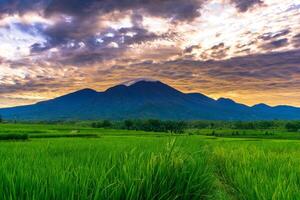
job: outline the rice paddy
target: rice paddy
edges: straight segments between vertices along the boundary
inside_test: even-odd
[[[0,199],[56,199],[60,200],[73,199],[161,199],[215,199],[232,200],[239,199],[251,200],[258,199],[300,199],[300,142],[294,139],[290,140],[251,138],[232,138],[190,134],[176,135],[136,131],[101,129],[95,129],[70,125],[51,125],[1,124],[0,129],[0,135],[28,135],[26,140],[11,139],[0,141]]]

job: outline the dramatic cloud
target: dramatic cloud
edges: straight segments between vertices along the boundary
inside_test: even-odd
[[[296,48],[300,47],[300,34],[298,34],[294,36],[292,40],[293,43],[295,48]]]
[[[18,0],[0,0],[0,12],[2,15],[7,14],[19,14],[21,15],[29,11],[38,10],[43,6],[44,6],[45,1],[37,0],[24,0],[26,1]]]
[[[198,0],[142,0],[144,1],[136,0],[105,0],[101,1],[95,0],[88,0],[84,1],[80,0],[54,0],[50,2],[46,9],[46,14],[61,13],[65,13],[72,16],[86,17],[91,15],[107,13],[114,11],[141,10],[147,13],[152,15],[164,17],[181,20],[188,20],[199,16],[198,10],[201,6],[202,1]]]
[[[284,29],[286,30],[282,30],[278,32],[272,33],[265,33],[259,37],[259,39],[268,40],[275,39],[286,35],[290,33],[290,30],[288,29]]]
[[[231,2],[233,2],[235,4],[239,11],[244,12],[251,8],[252,7],[256,5],[260,5],[264,3],[263,2],[262,0],[231,0]]]
[[[268,43],[262,45],[262,48],[268,50],[276,49],[282,47],[287,46],[288,44],[288,39],[284,38],[284,39],[275,40]]]
[[[161,80],[187,92],[202,92],[213,97],[229,97],[247,104],[260,103],[300,105],[298,100],[300,96],[299,84],[300,12],[300,3],[294,0],[205,0],[63,0],[0,0],[0,107],[11,106],[31,103],[50,98],[72,91],[88,87],[103,90],[115,84],[133,79],[144,77]]]

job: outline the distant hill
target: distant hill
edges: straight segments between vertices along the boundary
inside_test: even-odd
[[[230,99],[221,98],[217,100],[212,99],[200,93],[183,93],[159,81],[141,80],[130,84],[124,84],[115,86],[103,92],[98,92],[91,89],[85,89],[72,93],[50,100],[41,102],[31,105],[0,109],[0,113],[4,119],[31,120],[78,120],[111,119],[148,118],[192,120],[200,119],[213,120],[259,120],[282,119],[300,119],[300,108],[288,106],[279,106],[273,107],[263,104],[259,104],[252,107],[237,103]]]

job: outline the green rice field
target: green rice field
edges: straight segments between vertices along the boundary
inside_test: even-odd
[[[21,199],[36,200],[53,199],[57,200],[82,199],[92,200],[123,199],[129,200],[133,199],[148,200],[182,199],[259,200],[293,200],[300,199],[300,142],[297,138],[300,133],[284,133],[279,131],[269,135],[264,131],[255,133],[239,130],[240,134],[231,134],[230,130],[216,131],[218,135],[211,135],[212,130],[190,130],[183,134],[178,135],[165,133],[106,129],[97,129],[79,125],[71,125],[0,124],[0,200],[7,200]]]

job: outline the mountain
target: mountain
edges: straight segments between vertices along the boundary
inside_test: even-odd
[[[263,104],[259,104],[251,107],[246,105],[240,104],[230,99],[222,98],[215,100],[199,93],[183,93],[159,81],[147,80],[139,80],[124,84],[118,85],[101,92],[90,89],[84,89],[50,100],[41,102],[31,105],[0,109],[0,113],[4,119],[29,120],[81,120],[104,119],[148,118],[197,120],[195,119],[218,120],[259,120],[282,119],[300,119],[300,108],[288,106],[279,106],[273,107]]]

